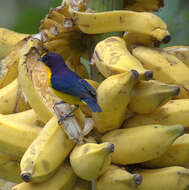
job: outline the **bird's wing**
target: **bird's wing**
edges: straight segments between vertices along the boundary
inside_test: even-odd
[[[58,91],[69,94],[73,96],[76,96],[81,98],[88,97],[86,96],[90,93],[89,92],[85,86],[80,82],[78,82],[80,79],[79,77],[79,80],[77,78],[69,76],[70,77],[66,76],[56,75],[51,77],[51,84],[52,88]]]
[[[96,96],[96,92],[88,82],[82,79],[81,78],[78,82],[82,85],[84,86],[82,87],[84,87],[92,94],[90,95]]]

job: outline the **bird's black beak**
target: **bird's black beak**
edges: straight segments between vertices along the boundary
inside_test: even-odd
[[[40,56],[37,60],[37,61],[41,61],[42,62],[43,61],[41,57]]]

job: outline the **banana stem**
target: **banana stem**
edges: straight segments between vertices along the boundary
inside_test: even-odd
[[[111,11],[114,10],[122,10],[123,8],[124,0],[88,0],[87,3],[87,9],[97,12]],[[87,43],[89,56],[91,58],[93,54],[94,49],[97,43],[102,40],[106,39],[107,37],[114,36],[122,36],[122,32],[110,32],[112,33],[100,34],[91,36],[91,37]],[[91,74],[90,78],[93,80],[100,82],[101,82],[105,79],[104,78],[100,73],[96,67],[95,65],[91,65]]]

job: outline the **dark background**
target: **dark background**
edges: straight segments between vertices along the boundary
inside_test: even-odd
[[[18,32],[27,33],[37,33],[39,28],[40,22],[48,12],[50,7],[55,7],[61,4],[62,0],[0,0],[1,4],[0,5],[0,27],[5,27],[14,30]],[[189,45],[189,0],[165,0],[166,6],[160,10],[157,14],[167,23],[168,29],[172,36],[171,42],[167,44],[167,46],[176,45]]]

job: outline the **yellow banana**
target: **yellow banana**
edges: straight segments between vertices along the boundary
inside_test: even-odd
[[[73,141],[69,140],[63,129],[58,124],[57,118],[55,115],[44,127],[41,132],[28,148],[24,154],[21,160],[20,166],[21,168],[21,178],[26,182],[41,182],[46,180],[55,173],[56,170],[61,164],[65,159],[69,153],[72,149],[75,143]]]
[[[126,121],[124,125],[126,127],[135,127],[143,125],[154,124],[171,125],[178,124],[178,123],[183,125],[184,126],[186,131],[188,131],[189,125],[189,116],[188,118],[189,110],[189,99],[179,99],[175,100],[171,100],[167,103],[156,110],[152,113],[148,114],[143,114],[134,116]]]
[[[111,165],[104,174],[101,175],[96,182],[95,186],[95,190],[136,190],[141,183],[142,181],[142,176],[138,174],[132,174],[121,168],[115,165]]]
[[[77,178],[73,171],[68,162],[64,162],[52,177],[48,180],[44,182],[40,183],[26,183],[24,182],[19,184],[12,188],[12,190],[72,190],[73,187],[76,181],[76,177]]]
[[[14,31],[4,28],[0,28],[0,60],[6,56],[7,56],[7,55],[13,46],[19,42],[21,40],[29,36],[29,34],[26,34],[18,33]]]
[[[143,65],[146,69],[151,69],[154,73],[154,78],[163,82],[170,84],[175,84],[179,85],[181,91],[178,97],[181,98],[188,98],[189,96],[189,68],[181,61],[175,57],[175,56],[168,53],[166,51],[155,48],[150,48],[142,46],[140,46],[135,48],[132,52],[135,57],[140,60]]]
[[[19,160],[18,161],[15,157],[11,156],[8,155],[1,152],[0,153],[0,178],[2,178],[6,180],[18,183],[22,181],[20,177],[20,173]]]
[[[172,47],[167,47],[163,49],[167,52],[167,53],[172,54],[175,56],[185,64],[188,66],[189,66],[189,46],[170,46]]]
[[[32,125],[40,126],[44,126],[44,123],[40,121],[40,119],[38,115],[37,115],[33,109],[30,109],[22,112],[11,114],[4,115],[4,117],[5,117],[12,120],[23,123],[29,125],[34,126]]]
[[[158,10],[164,6],[164,0],[134,0],[136,1],[125,0],[124,3],[124,8],[128,10],[139,11],[143,12],[152,11],[160,11]]]
[[[151,124],[153,125],[149,125],[132,128],[126,129],[117,129],[105,134],[102,138],[102,142],[111,142],[115,145],[115,149],[113,153],[112,154],[112,163],[119,164],[125,164],[123,165],[139,163],[157,158],[158,157],[168,150],[168,149],[175,140],[175,139],[184,134],[184,127],[181,125],[173,125],[167,126],[161,125],[157,125]]]
[[[187,190],[189,186],[189,169],[177,166],[172,166],[174,167],[169,167],[157,169],[139,170],[135,171],[137,173],[141,174],[143,178],[143,181],[139,187],[138,185],[138,190],[164,190],[162,189],[171,190]]]
[[[28,123],[23,123],[7,117],[1,114],[0,115],[0,150],[1,152],[12,156],[15,158],[21,158],[28,147],[37,136],[41,130],[41,128],[37,126],[33,125],[33,126],[26,124]]]
[[[24,111],[30,109],[30,107],[27,101],[22,92],[21,88],[19,87],[18,80],[16,79],[9,84],[1,89],[0,90],[0,113],[3,114],[10,114],[12,113]]]
[[[98,131],[102,133],[114,129],[119,128],[123,122],[125,118],[126,111],[131,95],[131,91],[136,82],[137,82],[138,74],[135,70],[133,70],[128,73],[124,73],[116,75],[109,77],[103,81],[100,85],[97,90],[97,99],[98,103],[102,110],[102,112],[94,112],[93,111],[92,116],[95,122],[95,126]]]
[[[135,70],[139,73],[140,77],[141,78],[147,80],[152,79],[153,75],[152,71],[151,71],[144,69],[140,62],[133,56],[131,54],[128,50],[125,42],[122,38],[114,36],[112,37],[106,38],[105,40],[101,41],[96,45],[93,56],[94,63],[95,63],[99,71],[106,77],[117,74],[125,72],[129,72],[131,70]]]
[[[160,42],[155,38],[149,35],[147,35],[139,33],[129,32],[125,32],[123,36],[124,41],[125,40],[127,47],[129,51],[132,51],[133,48],[139,45],[151,47],[158,47],[160,46]]]
[[[91,190],[91,186],[90,182],[86,181],[87,180],[83,180],[79,178],[78,178],[75,185],[74,186],[73,190]]]
[[[155,159],[142,163],[142,167],[143,166],[147,168],[159,168],[171,166],[182,166],[188,168],[189,166],[189,157],[188,159],[189,151],[189,134],[184,134],[184,135],[175,140],[175,142],[169,147],[168,151],[159,157]]]
[[[25,45],[23,50],[20,56],[18,69],[19,73],[18,78],[23,91],[27,98],[29,103],[34,110],[43,122],[46,123],[53,115],[52,108],[55,103],[57,99],[50,89],[46,80],[46,72],[43,63],[37,61],[39,54],[41,43],[38,39],[32,39],[31,37]]]
[[[144,81],[140,80],[135,86],[132,92],[131,100],[129,102],[129,108],[134,112],[141,114],[150,113],[157,109],[159,107],[163,105],[168,102],[171,98],[178,95],[180,90],[180,89],[178,86],[174,85],[170,85],[163,83],[159,81],[154,80]]]
[[[71,5],[69,10],[73,19],[75,23],[78,27],[83,33],[91,34],[95,34],[113,32],[119,32],[124,31],[133,32],[150,35],[151,36],[157,39],[158,41],[166,43],[170,41],[170,35],[168,31],[167,32],[167,27],[166,25],[161,18],[151,13],[145,12],[126,11],[122,10],[116,11],[111,11],[96,13],[84,12],[80,12],[75,9]]]
[[[18,72],[18,68],[19,56],[22,49],[27,40],[27,38],[24,39],[20,41],[13,47],[9,53],[5,58],[1,60],[0,80],[0,88],[4,87],[17,78]]]
[[[63,1],[61,6],[55,7],[57,8],[52,8],[43,20],[41,20],[40,29],[41,33],[43,33],[43,41],[50,41],[59,37],[62,37],[62,33],[70,35],[73,32],[78,31],[77,27],[74,23],[72,18],[71,17],[68,8],[69,10],[69,6],[70,2],[66,1]]]
[[[97,178],[103,173],[106,171],[111,162],[111,153],[112,153],[114,149],[114,145],[113,144],[108,142],[109,143],[103,143],[99,144],[93,143],[88,143],[81,145],[77,145],[73,150],[70,155],[70,162],[73,169],[77,176],[81,178],[89,181]]]

